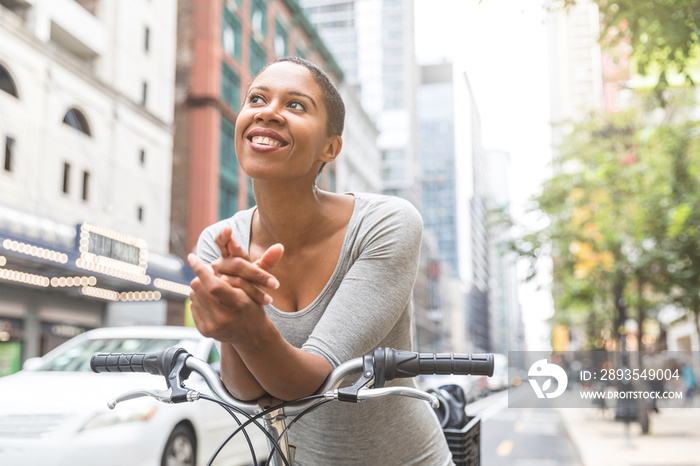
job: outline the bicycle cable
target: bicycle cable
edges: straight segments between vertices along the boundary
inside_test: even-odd
[[[259,425],[256,421],[265,415],[275,410],[280,409],[295,404],[311,400],[315,400],[321,398],[325,398],[324,394],[318,394],[289,401],[270,407],[251,417],[232,432],[219,446],[213,456],[214,458],[232,438],[252,423]],[[272,441],[273,446],[278,452],[285,465],[286,466],[290,466],[290,465],[276,439],[260,425],[261,428]],[[233,405],[217,399],[216,401],[230,407],[238,412],[240,410]],[[211,466],[211,461],[206,465]],[[212,399],[210,396],[205,399]]]
[[[324,399],[306,409],[294,418],[290,422],[279,435],[277,441],[279,441],[291,428],[300,418],[314,410],[322,405],[335,400],[328,399]],[[274,450],[271,450],[266,461],[266,464],[270,464],[271,459],[274,452]]]
[[[247,442],[252,459],[252,464],[257,464],[257,458],[255,450],[249,435],[247,431],[243,429],[243,434]],[[219,404],[235,421],[240,427],[241,422],[238,418],[233,410],[229,407],[223,404]],[[202,398],[201,394],[199,398]],[[213,400],[207,400],[212,402]],[[247,414],[246,412],[242,414]],[[211,458],[214,459],[215,457]]]
[[[254,417],[237,407],[216,398],[204,394],[200,394],[200,398],[208,401],[216,403],[228,411],[231,416],[235,419],[239,427],[220,444],[216,450],[210,457],[209,461],[206,466],[211,466],[214,460],[229,441],[238,433],[242,430],[248,442],[252,454],[255,455],[253,446],[245,429],[248,426],[252,423],[263,432],[277,449],[281,452],[280,448],[277,444],[277,440],[261,425],[257,422],[258,414]],[[245,423],[241,424],[240,420],[230,411],[234,411],[244,416],[248,419]],[[254,464],[258,463],[256,458],[254,455]],[[265,414],[264,412],[259,414]],[[288,462],[286,466],[289,466]]]

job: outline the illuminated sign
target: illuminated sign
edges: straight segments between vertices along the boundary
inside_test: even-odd
[[[146,240],[129,236],[113,230],[85,223],[80,226],[79,241],[79,248],[80,256],[76,261],[77,267],[146,285],[151,283],[151,278],[146,274],[148,253]]]
[[[112,259],[128,263],[135,265],[139,265],[140,249],[136,246],[115,239],[110,237],[104,236],[90,230],[88,238],[88,252],[101,256],[108,257]]]

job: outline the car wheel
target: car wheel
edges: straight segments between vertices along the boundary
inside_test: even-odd
[[[171,433],[166,443],[162,457],[161,466],[195,466],[196,460],[196,439],[194,433],[191,428],[184,424],[179,424]]]

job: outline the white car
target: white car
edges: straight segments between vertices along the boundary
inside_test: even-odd
[[[216,448],[238,426],[229,414],[216,404],[203,400],[192,403],[165,404],[150,398],[141,398],[122,402],[112,411],[106,405],[111,399],[127,391],[142,388],[166,389],[166,382],[162,377],[144,373],[92,373],[89,364],[90,357],[97,352],[124,352],[147,353],[175,346],[183,347],[196,357],[213,364],[219,363],[219,355],[213,340],[203,337],[194,327],[117,327],[96,329],[75,337],[37,360],[27,360],[24,370],[12,375],[0,378],[0,464],[16,466],[176,466],[204,466]],[[242,435],[236,435],[217,458],[216,465],[249,465],[254,464],[247,442]],[[266,437],[254,426],[247,428],[259,462],[267,458]],[[188,386],[208,393],[202,379],[194,373],[187,381]]]

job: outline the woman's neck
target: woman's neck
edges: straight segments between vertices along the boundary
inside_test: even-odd
[[[322,236],[326,226],[334,220],[328,216],[333,211],[328,206],[336,195],[322,191],[313,186],[311,189],[276,185],[273,189],[262,182],[256,182],[256,193],[257,214],[254,218],[253,232],[256,236],[255,242],[260,245],[267,246],[277,243],[283,243],[287,255],[292,254],[315,240],[318,235]]]

